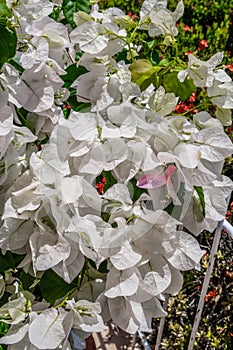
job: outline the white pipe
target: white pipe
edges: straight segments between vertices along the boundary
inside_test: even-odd
[[[151,348],[148,342],[144,333],[138,330],[138,334],[141,340],[145,350],[151,350]]]
[[[223,228],[225,229],[232,239],[233,239],[233,226],[225,219],[224,218],[223,224]]]
[[[161,342],[164,328],[165,322],[165,318],[167,317],[161,317],[159,327],[156,341],[155,350],[159,350],[159,349]],[[168,310],[167,309],[169,299],[170,295],[168,294],[166,294],[165,299],[163,306],[164,311]]]
[[[203,309],[204,305],[205,299],[210,281],[211,276],[213,269],[217,250],[221,236],[221,232],[223,227],[223,221],[219,222],[215,232],[214,239],[212,245],[210,254],[209,258],[209,262],[202,287],[201,294],[199,300],[198,306],[196,311],[196,315],[194,321],[188,346],[188,350],[192,350],[193,348],[198,328],[200,322]]]

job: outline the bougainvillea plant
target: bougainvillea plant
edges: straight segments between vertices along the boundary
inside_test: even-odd
[[[223,129],[231,124],[231,110],[233,106],[233,82],[221,64],[223,53],[217,53],[206,62],[190,54],[186,63],[179,58],[176,38],[178,31],[176,23],[183,14],[183,2],[179,2],[174,12],[169,11],[165,0],[144,0],[137,22],[116,7],[100,11],[96,3],[89,10],[89,1],[0,0],[1,61],[0,70],[0,177],[1,215],[0,244],[1,250],[0,267],[1,321],[10,325],[7,334],[1,338],[0,343],[8,345],[8,350],[33,349],[72,349],[69,335],[71,330],[84,339],[91,333],[104,330],[106,321],[111,319],[126,332],[151,331],[151,317],[160,317],[166,314],[161,305],[166,293],[177,294],[183,283],[182,271],[196,267],[203,254],[195,237],[205,230],[212,232],[224,217],[227,209],[226,200],[233,188],[231,180],[221,174],[224,160],[233,152],[233,145]],[[174,49],[175,55],[170,60],[162,59],[157,63],[143,56],[143,49],[139,39],[143,32],[150,36],[152,45],[159,41],[161,48]],[[195,112],[179,114],[179,104],[195,95],[197,89],[203,98]]]

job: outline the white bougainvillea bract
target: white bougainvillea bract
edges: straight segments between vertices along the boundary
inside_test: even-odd
[[[225,216],[226,200],[233,188],[231,180],[221,174],[224,160],[233,152],[233,145],[222,127],[230,124],[233,105],[233,82],[221,66],[224,53],[218,53],[206,62],[189,54],[187,65],[179,69],[178,78],[180,82],[191,79],[196,87],[206,90],[208,98],[216,108],[215,117],[202,109],[191,119],[172,113],[180,98],[176,94],[151,84],[144,90],[132,80],[132,70],[129,61],[117,60],[116,55],[124,50],[135,60],[138,48],[128,41],[127,29],[131,20],[120,9],[112,8],[102,11],[94,4],[89,15],[81,12],[74,13],[75,29],[61,23],[62,17],[56,21],[50,17],[54,6],[61,6],[61,1],[22,0],[17,2],[8,0],[7,5],[13,12],[12,20],[17,24],[18,46],[15,61],[21,69],[9,62],[4,64],[0,73],[0,213],[1,217],[0,246],[3,255],[9,252],[23,256],[16,269],[5,272],[0,281],[0,294],[8,293],[8,301],[0,309],[0,319],[10,325],[8,333],[0,339],[0,344],[7,344],[9,350],[32,349],[71,349],[69,334],[74,330],[83,340],[91,333],[103,330],[107,321],[111,319],[126,332],[151,331],[151,318],[166,316],[162,306],[166,293],[178,294],[183,282],[182,271],[195,268],[203,254],[195,237],[205,230],[212,232]],[[142,6],[137,31],[146,31],[151,38],[164,37],[164,44],[173,43],[178,32],[176,23],[183,13],[182,0],[174,12],[169,11],[165,0],[145,0]],[[76,286],[63,297],[59,297],[52,304],[32,291],[49,268],[67,284],[77,280]],[[34,277],[34,285],[26,291],[16,274],[18,268]],[[74,63],[84,71],[74,78],[69,87],[65,86],[63,77]],[[71,106],[69,115],[65,117],[63,110],[72,90],[77,103],[85,107],[77,110]],[[97,192],[96,185],[102,176],[107,178],[107,190]]]

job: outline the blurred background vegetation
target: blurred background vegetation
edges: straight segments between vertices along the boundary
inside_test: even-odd
[[[218,51],[225,51],[225,54],[228,58],[233,56],[233,0],[183,0],[185,9],[184,16],[180,19],[179,24],[180,28],[178,38],[177,36],[181,56],[186,52],[197,51],[201,40],[205,40],[208,46],[199,51],[199,57],[203,57],[208,58]],[[99,4],[101,8],[105,8],[115,6],[121,8],[126,13],[133,15],[139,15],[140,8],[143,1],[141,0],[100,0]],[[168,0],[168,4],[167,8],[173,11],[180,0]]]

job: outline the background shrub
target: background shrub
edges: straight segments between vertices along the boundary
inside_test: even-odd
[[[191,51],[196,52],[200,58],[208,58],[218,51],[225,51],[227,58],[232,57],[233,53],[233,0],[183,0],[185,9],[184,14],[179,23],[180,28],[179,35],[177,38],[181,55]],[[115,6],[120,8],[127,13],[131,15],[138,15],[143,0],[114,0],[108,1],[104,0],[100,0],[99,4],[101,8],[106,8],[111,6]],[[180,0],[168,0],[168,9],[174,10],[179,1]],[[201,40],[205,40],[208,46],[198,50]]]

